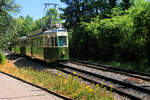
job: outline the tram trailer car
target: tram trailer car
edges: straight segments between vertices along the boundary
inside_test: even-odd
[[[33,58],[39,59],[45,61],[49,63],[54,62],[61,61],[65,61],[69,60],[69,56],[68,41],[68,37],[67,30],[65,29],[51,29],[53,30],[48,30],[40,33],[25,37],[22,37],[18,38],[18,43],[16,43],[16,45],[12,47],[12,52],[16,53],[14,54],[19,54],[23,56],[29,56]]]

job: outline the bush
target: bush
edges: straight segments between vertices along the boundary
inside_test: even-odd
[[[114,15],[112,15],[112,18],[109,18],[101,19],[100,16],[97,17],[90,20],[92,21],[88,22],[82,22],[73,30],[72,35],[72,39],[70,42],[70,48],[71,56],[77,58],[88,60],[89,59],[105,61],[118,61],[123,62],[134,61],[139,63],[143,63],[149,62],[150,64],[150,2],[143,1],[139,1],[141,2],[138,2],[133,6],[129,9],[125,11],[125,14],[121,15],[120,14]]]
[[[118,59],[122,56],[121,54],[127,51],[123,49],[125,49],[128,43],[133,32],[133,23],[130,17],[126,16],[118,16],[110,19],[106,19],[100,20],[98,17],[94,19],[90,23],[82,22],[79,27],[78,27],[73,31],[72,36],[72,40],[71,51],[73,51],[74,56],[79,56],[83,58],[91,59],[107,60],[111,60]]]
[[[4,54],[2,53],[0,53],[0,64],[5,64],[6,58]]]

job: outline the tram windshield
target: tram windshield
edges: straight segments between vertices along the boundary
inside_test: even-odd
[[[59,45],[60,46],[67,46],[67,40],[66,36],[59,36],[58,39],[59,43],[58,41]]]

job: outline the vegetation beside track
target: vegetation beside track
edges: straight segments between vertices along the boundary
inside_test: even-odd
[[[16,37],[22,36],[29,35],[34,33],[41,32],[42,27],[48,24],[48,18],[51,14],[53,19],[60,18],[57,20],[65,20],[64,25],[67,29],[69,33],[69,44],[70,50],[69,48],[70,54],[69,52],[70,57],[74,57],[81,58],[85,60],[91,59],[98,60],[102,62],[111,62],[110,66],[111,65],[118,66],[122,67],[123,66],[128,69],[136,69],[140,71],[148,72],[150,71],[147,67],[149,67],[150,63],[150,27],[149,29],[150,23],[150,2],[147,0],[102,0],[96,1],[90,0],[89,2],[77,0],[78,1],[72,0],[71,1],[65,0],[60,1],[68,6],[62,10],[63,14],[60,15],[56,9],[49,9],[45,16],[40,19],[34,20],[29,14],[25,17],[21,16],[18,18],[14,18],[11,14],[19,11],[20,6],[13,0],[3,0],[3,2],[0,2],[0,6],[3,10],[0,10],[0,18],[4,20],[0,20],[0,46],[1,50],[5,50],[9,48],[10,49],[17,41]],[[121,62],[130,62],[128,63],[119,63]]]
[[[150,64],[150,63],[145,63],[139,64],[136,62],[124,62],[110,61],[106,61],[108,62],[104,61],[106,62],[100,61],[89,60],[89,62],[94,63],[102,64],[114,67],[128,70],[132,71],[136,71],[150,73],[150,66],[149,68]]]
[[[135,63],[127,62],[118,62],[112,61],[114,62],[104,62],[102,63],[108,65],[113,66],[118,68],[125,69],[135,71],[143,72],[150,73],[150,66],[149,68],[150,64],[150,63],[137,64],[135,61]]]
[[[68,76],[64,75],[66,74],[61,74],[45,73],[47,72],[33,70],[32,68],[22,68],[8,67],[0,66],[0,71],[5,72],[12,75],[22,79],[30,82],[37,85],[41,86],[50,90],[52,90],[63,95],[65,95],[74,99],[85,100],[114,100],[114,99],[111,92],[107,92],[107,89],[105,88],[100,88],[103,86],[95,85],[87,85],[81,81],[81,79],[75,76],[70,75]],[[74,74],[76,74],[75,72]]]
[[[91,20],[85,21],[81,20],[81,22],[75,27],[72,30],[69,34],[70,34],[70,56],[74,58],[74,57],[79,58],[85,60],[92,59],[97,61],[98,60],[102,62],[102,63],[106,62],[110,62],[112,65],[117,66],[126,66],[124,67],[130,70],[130,69],[143,71],[147,72],[147,67],[149,67],[150,63],[150,44],[149,46],[150,40],[150,28],[149,30],[150,22],[150,2],[146,0],[126,0],[129,1],[136,1],[138,2],[133,2],[131,6],[128,9],[124,10],[120,7],[119,6],[115,8],[111,9],[111,14],[106,18],[102,18],[102,16],[98,16],[90,19]]]
[[[6,60],[6,56],[4,54],[0,52],[0,64],[5,64]]]

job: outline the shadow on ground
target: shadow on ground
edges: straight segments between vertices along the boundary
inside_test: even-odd
[[[13,61],[14,61],[14,65],[19,68],[29,68],[29,67],[34,69],[38,69],[37,68],[41,70],[45,70],[49,68],[52,69],[56,69],[56,67],[53,67],[52,64],[47,63],[43,61],[37,59],[33,59],[30,57],[17,55],[13,54],[10,54],[6,56],[8,60]]]
[[[6,55],[6,58],[9,60],[14,60],[18,59],[19,55],[9,54],[10,55]]]

